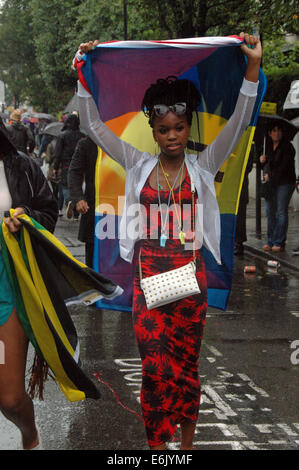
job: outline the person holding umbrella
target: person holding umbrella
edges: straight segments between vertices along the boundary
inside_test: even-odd
[[[272,120],[269,128],[265,154],[260,156],[260,161],[263,166],[263,172],[264,180],[270,183],[270,190],[265,200],[266,204],[267,228],[267,242],[264,246],[264,251],[282,252],[284,249],[287,237],[288,221],[288,208],[290,200],[295,189],[296,179],[294,158],[295,156],[295,150],[293,146],[287,138],[284,130],[282,121],[278,121]]]

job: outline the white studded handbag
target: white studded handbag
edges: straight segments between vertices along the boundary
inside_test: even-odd
[[[142,272],[140,254],[139,255],[139,263],[140,285],[144,294],[147,307],[149,310],[168,304],[199,293],[201,292],[196,277],[196,258],[194,246],[195,242],[193,242],[193,260],[181,267],[145,278],[142,278]],[[194,207],[194,186],[191,185],[192,193],[193,217],[195,216]],[[195,224],[195,219],[193,218]]]
[[[139,281],[145,297],[147,308],[150,310],[182,299],[200,293],[200,291],[195,273],[196,273],[195,261],[192,261],[181,267],[142,279]]]

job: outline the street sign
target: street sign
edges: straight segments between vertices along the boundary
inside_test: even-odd
[[[267,102],[262,102],[260,110],[260,113],[269,114],[276,114],[277,110],[277,103]]]

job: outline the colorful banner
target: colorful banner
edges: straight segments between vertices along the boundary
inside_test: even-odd
[[[191,136],[196,144],[208,145],[214,140],[233,112],[246,69],[246,60],[239,47],[242,42],[241,37],[230,37],[202,38],[167,41],[119,41],[100,44],[91,52],[85,56],[79,67],[79,78],[84,86],[90,90],[97,104],[102,119],[114,133],[140,150],[155,153],[152,130],[140,109],[145,89],[158,79],[173,75],[181,79],[186,78],[192,81],[200,90],[202,97],[201,104],[197,111],[198,119],[194,115]],[[94,269],[112,279],[124,289],[124,294],[112,302],[103,300],[98,303],[98,307],[128,311],[131,311],[133,279],[135,267],[120,259],[118,241],[118,224],[121,217],[126,175],[122,167],[99,149],[99,154],[96,172],[96,204]],[[221,247],[222,265],[218,265],[210,252],[203,248],[207,271],[209,305],[222,309],[226,308],[232,283],[234,236],[239,197],[260,106],[266,90],[266,78],[260,70],[258,94],[250,125],[245,132],[231,155],[222,166],[215,179],[215,185],[221,217]],[[109,233],[114,226],[114,238],[99,239],[98,234],[105,224],[109,225]]]
[[[37,353],[48,365],[63,393],[69,401],[76,401],[88,398],[98,399],[100,395],[99,390],[90,378],[86,376],[80,366],[80,348],[77,333],[67,306],[78,302],[88,306],[102,297],[112,298],[122,293],[121,289],[112,282],[76,260],[59,240],[33,219],[24,214],[17,218],[22,222],[22,228],[17,235],[11,233],[3,221],[0,228],[0,247],[12,290],[14,295],[16,311],[28,338],[34,347]],[[15,213],[12,208],[9,214]]]

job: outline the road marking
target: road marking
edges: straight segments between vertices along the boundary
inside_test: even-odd
[[[216,376],[211,381],[207,375],[199,375],[203,380],[199,418],[196,428],[194,444],[202,447],[227,448],[234,450],[242,450],[247,449],[254,450],[289,449],[298,445],[299,423],[289,423],[273,422],[272,410],[263,403],[263,407],[258,407],[260,398],[268,398],[270,394],[254,383],[249,376],[243,373],[233,374],[223,366],[215,366]],[[140,406],[140,393],[142,381],[142,367],[140,358],[128,358],[126,359],[116,359],[115,363],[125,382],[129,386],[133,396]],[[209,346],[208,350],[218,359],[222,354],[215,348]],[[178,449],[177,441],[169,444],[169,449]],[[220,433],[225,439],[210,439],[211,435],[216,437]],[[250,413],[250,419],[248,422],[248,413]],[[258,442],[252,439],[254,435]],[[269,418],[272,422],[267,422]],[[286,438],[282,439],[284,434]]]
[[[203,388],[204,391],[209,397],[218,409],[223,412],[225,416],[236,416],[236,413],[232,410],[230,406],[224,402],[224,401],[219,395],[210,385],[206,384]]]
[[[206,357],[207,360],[211,363],[212,363],[216,362],[216,358],[214,357]]]
[[[213,354],[218,357],[222,357],[223,356],[221,352],[218,351],[216,347],[206,344],[205,343],[206,348]]]
[[[237,375],[243,380],[247,382],[248,382],[248,384],[251,388],[262,396],[265,397],[269,397],[268,393],[267,393],[261,388],[255,385],[251,379],[245,374],[238,373]]]
[[[281,428],[287,435],[292,436],[298,436],[298,433],[293,431],[290,427],[290,426],[284,423],[278,423],[277,426]]]

